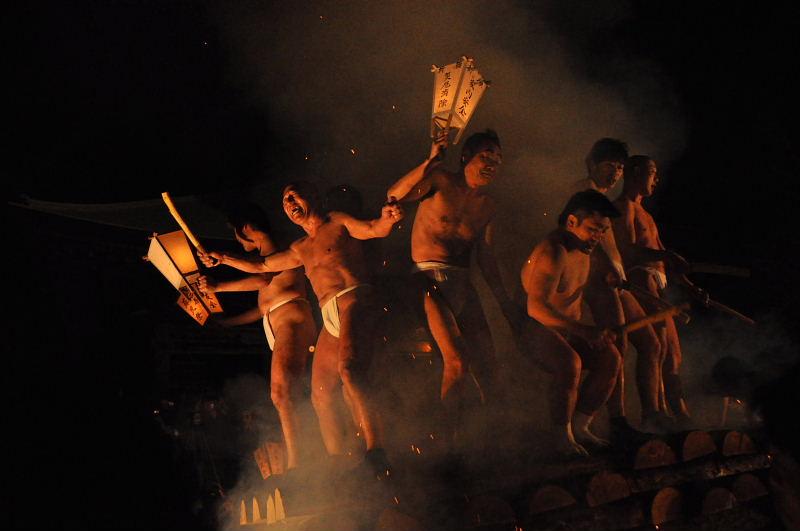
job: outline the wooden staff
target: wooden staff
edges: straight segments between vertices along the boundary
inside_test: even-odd
[[[189,228],[177,210],[168,192],[163,192],[162,197],[169,211],[191,242],[200,253],[207,254],[202,245]]]
[[[636,296],[642,299],[645,299],[654,305],[662,309],[670,308],[669,303],[659,297],[654,295],[645,289],[634,285],[629,282],[624,282],[619,288],[636,294]],[[688,324],[690,320],[690,316],[688,314],[681,312],[674,317],[684,324]]]
[[[711,299],[708,293],[691,282],[685,275],[678,276],[678,281],[685,286],[694,297],[698,298],[703,305],[708,308],[712,308],[737,318],[752,326],[756,324],[754,320],[723,304]]]
[[[646,316],[642,318],[625,324],[617,328],[616,331],[620,333],[629,333],[644,328],[649,325],[653,324],[687,311],[690,307],[689,303],[685,303],[680,305],[667,308]]]
[[[731,276],[742,278],[749,278],[751,274],[749,268],[708,263],[691,263],[691,273],[701,273]]]

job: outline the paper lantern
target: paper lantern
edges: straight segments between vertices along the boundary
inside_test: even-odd
[[[193,252],[183,231],[179,230],[170,233],[152,236],[146,259],[156,267],[169,282],[180,294],[177,303],[182,309],[201,325],[205,323],[211,313],[222,313],[222,307],[214,294],[199,290],[198,279],[201,275]]]
[[[457,144],[490,81],[483,79],[472,58],[462,56],[457,62],[442,67],[432,66],[434,77],[431,132],[431,137],[436,137],[439,131],[455,128],[457,133],[453,142]]]

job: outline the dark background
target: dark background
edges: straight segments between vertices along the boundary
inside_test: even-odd
[[[219,40],[208,4],[201,2],[64,2],[18,8],[8,21],[13,27],[6,84],[12,89],[3,172],[11,197],[82,203],[127,201],[157,197],[162,190],[211,196],[235,193],[278,172],[292,172],[302,150],[296,141],[301,132],[278,128],[265,108],[253,105],[227,77],[233,51]],[[141,232],[108,229],[88,223],[13,211],[8,215],[7,279],[13,295],[5,317],[11,348],[5,352],[11,416],[6,432],[14,445],[8,456],[14,474],[13,527],[153,528],[189,521],[195,493],[190,463],[179,460],[152,420],[153,402],[161,397],[148,353],[154,321],[178,318],[154,271],[142,276],[139,258],[129,253],[143,241]],[[766,316],[789,337],[797,338],[798,296],[794,258],[799,252],[795,171],[798,166],[796,112],[800,9],[795,6],[630,2],[628,17],[600,34],[581,35],[580,3],[548,12],[553,31],[570,37],[566,44],[573,59],[591,78],[602,79],[610,58],[632,53],[655,62],[671,81],[688,123],[684,152],[670,164],[668,180],[658,194],[659,202],[681,207],[654,211],[666,239],[685,255],[751,268],[750,280],[702,279],[723,299],[753,315]],[[246,360],[224,370],[257,370]]]

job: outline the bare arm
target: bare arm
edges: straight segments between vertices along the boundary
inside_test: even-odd
[[[269,276],[258,274],[254,274],[238,279],[218,282],[214,288],[214,292],[229,292],[252,291],[257,291],[269,284],[271,280],[271,276]]]
[[[447,134],[446,132],[434,141],[431,147],[431,151],[427,159],[418,166],[414,168],[392,185],[387,192],[387,199],[390,201],[394,200],[403,201],[415,201],[427,194],[431,187],[431,172],[441,164],[443,157],[442,155],[447,146]]]
[[[529,259],[533,264],[529,272],[525,285],[527,293],[527,310],[530,317],[547,327],[559,329],[582,337],[586,337],[588,327],[560,313],[550,302],[556,290],[564,269],[566,261],[566,253],[564,249],[546,240],[535,249]]]
[[[382,209],[381,217],[373,220],[360,220],[353,217],[348,214],[340,212],[335,212],[330,214],[331,219],[344,225],[352,237],[361,240],[386,237],[391,231],[392,226],[403,218],[403,213],[401,208],[395,204],[385,205]]]
[[[623,209],[623,215],[613,221],[614,234],[621,252],[629,264],[664,261],[672,268],[682,272],[689,268],[684,259],[672,251],[666,250],[658,238],[660,249],[652,249],[638,242],[635,225],[636,215],[634,208],[628,205]]]
[[[303,264],[293,246],[285,251],[274,253],[266,257],[240,257],[217,252],[210,252],[206,254],[197,253],[201,260],[207,267],[213,267],[222,264],[227,265],[248,273],[255,273],[278,272],[299,267]]]
[[[494,222],[490,221],[484,229],[482,237],[478,240],[477,253],[477,262],[486,281],[507,320],[514,327],[518,324],[520,311],[512,302],[503,284],[501,275],[496,260],[494,253]]]
[[[214,321],[223,326],[235,326],[249,324],[258,321],[263,318],[261,311],[258,307],[254,307],[238,315],[216,319]]]

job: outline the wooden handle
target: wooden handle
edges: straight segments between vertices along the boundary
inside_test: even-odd
[[[206,252],[202,245],[189,228],[174,205],[168,192],[162,192],[162,198],[171,214],[188,238],[198,251],[206,255]]]
[[[673,306],[646,316],[642,318],[625,324],[617,328],[617,331],[621,333],[629,333],[644,328],[649,325],[659,322],[689,310],[690,305],[687,303],[676,306]]]

